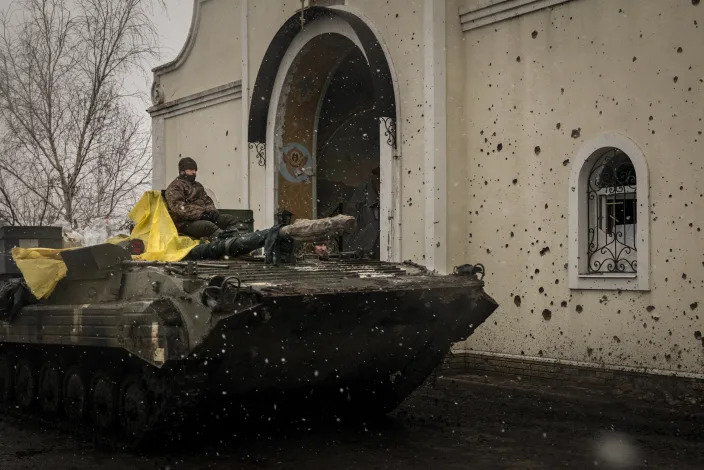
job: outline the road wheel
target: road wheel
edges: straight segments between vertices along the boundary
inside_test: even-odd
[[[39,372],[38,388],[39,392],[39,405],[42,412],[47,415],[54,415],[58,414],[61,408],[62,386],[62,379],[61,372],[57,365],[50,361],[44,363]]]
[[[63,406],[65,414],[71,422],[78,423],[82,422],[85,418],[87,409],[87,395],[88,389],[85,375],[80,366],[72,366],[67,371],[64,377],[63,388]]]
[[[17,403],[22,409],[27,410],[31,408],[35,403],[37,392],[37,381],[35,369],[33,364],[30,360],[23,358],[18,361],[15,370],[15,395]]]
[[[152,407],[148,395],[148,393],[139,376],[128,376],[123,382],[120,392],[119,408],[121,416],[121,423],[124,431],[129,437],[137,439],[142,438],[148,430]]]
[[[116,421],[117,409],[117,399],[118,393],[116,384],[111,375],[103,372],[98,372],[93,379],[91,389],[90,398],[91,414],[93,422],[98,429],[105,431],[110,430],[114,425]]]
[[[14,370],[12,358],[7,354],[0,354],[0,406],[4,407],[9,405],[12,399],[14,390]]]

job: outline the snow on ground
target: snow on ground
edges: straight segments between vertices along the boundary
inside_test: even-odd
[[[129,229],[124,228],[125,222],[124,218],[101,218],[94,220],[84,228],[74,229],[67,225],[62,226],[64,242],[67,247],[84,246],[90,246],[104,243],[111,238],[122,234],[129,235]]]

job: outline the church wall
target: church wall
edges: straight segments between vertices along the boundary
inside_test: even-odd
[[[538,11],[512,16],[518,9],[468,21],[481,3],[496,9],[521,4],[512,0],[445,0],[447,169],[446,200],[447,268],[473,261],[486,264],[487,290],[500,304],[499,310],[459,349],[699,373],[704,363],[701,311],[704,306],[704,239],[701,232],[703,161],[702,154],[704,62],[697,50],[704,42],[704,7],[685,2],[639,1],[637,10],[629,0],[553,0],[531,4]],[[252,207],[259,227],[265,226],[267,167],[259,165],[255,150],[246,149],[246,110],[265,53],[280,26],[300,8],[299,0],[247,1],[247,18],[241,16],[243,0],[195,0],[201,3],[201,27],[185,61],[171,71],[156,72],[166,103],[153,108],[155,188],[164,187],[175,175],[179,155],[196,157],[202,182],[213,189],[222,207]],[[650,205],[649,229],[650,279],[648,291],[569,289],[568,269],[570,175],[580,150],[590,141],[606,133],[624,134],[640,148],[648,164]],[[401,258],[425,264],[428,245],[425,222],[428,173],[425,143],[432,129],[426,128],[427,97],[425,69],[427,14],[425,0],[347,0],[340,8],[362,17],[379,36],[396,79],[399,135]],[[247,43],[241,45],[239,31],[244,22],[248,25]],[[171,112],[167,104],[179,103]]]
[[[207,188],[213,192],[212,196],[219,208],[242,208],[243,188],[238,184],[238,173],[241,155],[239,149],[242,140],[239,124],[231,116],[239,116],[242,100],[236,99],[166,119],[164,128],[166,164],[165,166],[166,184],[178,175],[177,161],[182,157],[194,157],[198,164],[198,180]]]
[[[192,44],[187,41],[185,55],[164,66],[162,71],[158,72],[159,79],[166,102],[175,100],[241,79],[240,17],[241,13],[240,0],[194,0],[200,2],[198,22],[192,26],[191,36]]]
[[[424,50],[423,17],[424,2],[420,0],[411,0],[384,2],[373,0],[348,0],[346,7],[353,12],[358,12],[375,27],[380,40],[386,48],[390,57],[390,65],[398,80],[396,87],[400,100],[397,104],[400,121],[400,166],[401,182],[400,186],[401,208],[400,216],[401,224],[401,259],[423,263],[425,258],[425,204],[424,143],[425,134],[424,117]]]
[[[426,237],[425,214],[426,180],[424,107],[426,103],[424,92],[424,1],[380,2],[373,0],[348,0],[344,5],[334,2],[332,7],[353,13],[364,19],[377,34],[389,57],[390,66],[398,80],[397,86],[399,125],[399,173],[400,213],[395,216],[400,221],[401,247],[398,258],[423,263],[425,259]],[[162,66],[154,71],[166,104],[233,82],[239,84],[242,78],[243,60],[248,72],[242,83],[241,94],[249,99],[239,106],[248,105],[265,53],[278,29],[301,7],[298,0],[277,1],[273,7],[269,2],[246,1],[248,37],[244,48],[240,41],[240,30],[243,24],[241,1],[197,0],[200,4],[199,20],[194,27],[194,41],[181,63]],[[247,196],[243,202],[255,211],[255,219],[260,227],[267,222],[266,203],[267,167],[258,165],[255,149],[242,151],[242,145],[246,143],[241,107],[239,112],[221,114],[220,127],[240,129],[239,163],[234,170],[240,175],[246,168],[245,183],[240,178],[237,182]],[[169,137],[170,129],[180,127],[182,122],[192,122],[201,127],[193,115],[185,115],[172,122],[171,117],[154,119],[154,187],[160,187],[168,184],[174,159],[182,152],[175,152],[185,140],[181,137]],[[204,166],[216,165],[220,155],[233,152],[228,148],[217,148],[221,139],[216,139],[200,157]],[[204,139],[200,135],[195,141],[202,143]],[[222,129],[206,131],[215,134]]]
[[[248,53],[248,77],[249,83],[248,94],[250,101],[257,77],[268,47],[281,26],[300,8],[300,0],[283,0],[275,2],[265,2],[248,0],[248,32],[249,36],[247,45]],[[252,149],[249,153],[249,179],[250,209],[254,211],[255,227],[264,229],[267,224],[266,203],[266,175],[267,167],[258,164],[256,156],[256,150]]]
[[[448,217],[450,221],[450,266],[469,261],[484,263],[487,269],[487,290],[500,304],[498,311],[460,349],[697,373],[703,373],[704,349],[699,332],[704,331],[704,254],[702,181],[704,177],[703,140],[704,59],[699,51],[704,43],[704,6],[687,2],[664,2],[660,0],[576,0],[460,33],[462,46],[448,40],[448,57],[461,62],[461,78],[456,64],[448,64],[450,85],[448,119],[460,122],[448,139]],[[650,177],[650,291],[575,290],[568,287],[568,260],[569,176],[581,146],[603,133],[621,133],[636,143],[646,158]],[[464,84],[462,99],[458,99],[456,80]],[[463,1],[459,7],[471,6],[477,2]],[[462,58],[457,57],[457,46],[462,48]]]
[[[467,184],[470,165],[467,162],[467,148],[466,144],[467,126],[467,113],[464,106],[464,96],[467,86],[465,74],[465,40],[457,14],[465,0],[447,0],[446,40],[447,54],[447,199],[447,224],[448,266],[452,267],[478,260],[470,259],[467,252],[467,227],[469,220],[467,206]]]

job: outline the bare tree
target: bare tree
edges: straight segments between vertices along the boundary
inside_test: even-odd
[[[96,217],[109,217],[124,214],[148,183],[150,172],[150,141],[141,118],[128,103],[131,97],[123,85],[126,75],[141,69],[147,59],[156,57],[157,36],[150,14],[156,4],[163,8],[163,3],[152,0],[17,0],[0,19],[0,219],[16,224],[49,224],[65,221],[74,226],[83,225]]]

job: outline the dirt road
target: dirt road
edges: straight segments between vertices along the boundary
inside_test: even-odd
[[[102,451],[54,430],[42,430],[37,425],[0,420],[0,467],[4,470],[37,469],[107,470],[116,469],[332,469],[450,469],[645,468],[704,469],[704,409],[692,406],[672,408],[633,400],[615,399],[602,390],[551,388],[547,385],[500,378],[461,376],[437,380],[435,386],[424,386],[388,418],[372,424],[351,426],[323,425],[301,422],[274,429],[263,425],[243,430],[234,426],[210,431],[206,437],[175,449],[140,455]]]

